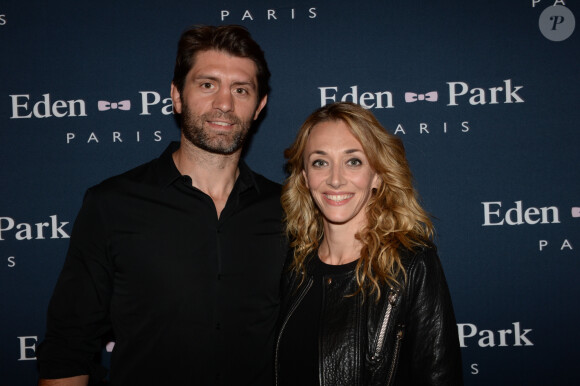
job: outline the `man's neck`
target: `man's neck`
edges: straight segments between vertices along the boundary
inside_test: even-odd
[[[193,186],[211,197],[216,207],[218,218],[223,209],[232,190],[239,173],[238,165],[241,153],[241,150],[229,155],[215,154],[199,148],[185,140],[182,139],[180,147],[177,151],[173,153],[173,160],[177,168],[182,175],[187,175],[191,178]]]

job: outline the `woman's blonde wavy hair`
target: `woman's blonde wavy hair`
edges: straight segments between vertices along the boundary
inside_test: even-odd
[[[322,122],[333,121],[343,121],[360,143],[372,169],[377,173],[380,179],[380,186],[374,190],[366,209],[368,223],[355,237],[364,244],[356,268],[356,276],[360,291],[364,294],[376,294],[377,299],[381,296],[380,285],[384,283],[393,287],[402,287],[398,279],[401,274],[406,281],[406,274],[399,253],[399,248],[403,247],[408,249],[428,245],[434,233],[433,226],[429,216],[418,202],[418,196],[412,184],[412,175],[405,154],[405,150],[401,140],[384,129],[371,112],[358,105],[347,102],[339,102],[322,107],[312,113],[301,127],[294,142],[284,153],[287,160],[286,168],[289,175],[283,187],[281,202],[285,212],[286,228],[294,253],[294,258],[290,268],[300,274],[306,272],[306,258],[317,249],[323,237],[323,216],[315,204],[308,189],[302,172],[304,168],[304,152],[309,135],[313,127]]]

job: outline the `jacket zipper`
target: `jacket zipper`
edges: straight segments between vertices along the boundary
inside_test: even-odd
[[[280,329],[276,343],[275,360],[275,385],[278,386],[278,357],[279,345],[281,338],[283,332],[288,321],[301,302],[308,291],[311,287],[313,283],[313,279],[310,277],[303,290],[300,294],[298,298],[292,306],[287,315]]]
[[[397,292],[391,292],[388,297],[388,302],[387,309],[385,313],[385,316],[381,325],[381,330],[380,328],[377,344],[374,355],[371,358],[371,360],[375,360],[378,356],[382,349],[386,332],[392,312],[393,305],[396,301],[398,296]]]
[[[391,368],[390,366],[388,381],[386,385],[388,386],[391,385],[392,381],[393,381],[399,355],[401,343],[404,333],[402,327],[401,328],[398,332],[397,331],[394,353],[393,354],[393,358],[391,362]]]

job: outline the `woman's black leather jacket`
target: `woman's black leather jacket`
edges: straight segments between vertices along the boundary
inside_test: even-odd
[[[457,329],[450,295],[440,261],[434,247],[413,251],[400,251],[408,278],[402,290],[383,288],[380,300],[368,295],[363,299],[361,292],[351,297],[358,289],[354,270],[345,274],[323,277],[323,303],[321,313],[319,340],[319,377],[321,386],[414,385],[462,385],[462,368]],[[286,270],[282,283],[282,293],[283,299],[279,329],[276,342],[276,383],[278,383],[278,347],[286,322],[311,286],[313,279],[310,275],[299,285],[301,276]]]

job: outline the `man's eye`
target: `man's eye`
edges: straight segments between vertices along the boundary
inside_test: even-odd
[[[235,91],[235,93],[240,94],[246,94],[249,92],[246,89],[242,88],[236,88]]]
[[[214,86],[210,83],[206,82],[204,83],[203,84],[202,82],[201,87],[205,89],[209,89],[213,87]]]

